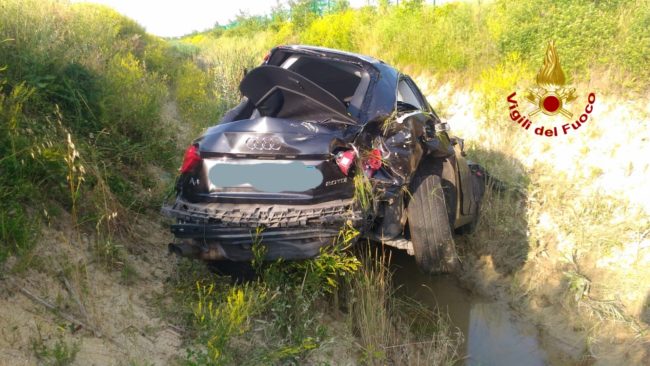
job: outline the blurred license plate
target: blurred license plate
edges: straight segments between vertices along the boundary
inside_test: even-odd
[[[269,162],[257,163],[239,163],[217,162],[209,168],[208,175],[211,184],[217,188],[244,187],[252,187],[258,191],[274,193],[283,192],[302,192],[319,186],[323,180],[323,176],[320,170],[317,169],[315,165],[310,165],[300,161],[293,161],[288,163]]]

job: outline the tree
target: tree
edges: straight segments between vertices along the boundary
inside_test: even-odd
[[[321,6],[322,0],[290,0],[289,2],[291,22],[299,29],[305,28],[309,26],[313,20],[321,15]]]
[[[348,0],[336,0],[331,3],[334,3],[330,5],[329,12],[334,12],[332,13],[341,12],[347,10],[350,8],[350,4]]]

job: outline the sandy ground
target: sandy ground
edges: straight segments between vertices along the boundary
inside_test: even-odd
[[[71,348],[77,344],[78,350],[73,365],[109,365],[144,364],[167,365],[181,352],[181,336],[178,329],[164,320],[155,304],[162,294],[164,281],[171,273],[175,261],[167,256],[165,245],[169,239],[160,224],[146,220],[140,220],[143,227],[147,227],[147,232],[138,234],[141,239],[131,245],[125,262],[136,271],[129,275],[128,284],[120,270],[110,270],[94,260],[89,249],[92,238],[85,236],[78,238],[68,230],[60,228],[44,228],[30,264],[24,272],[8,276],[0,284],[0,365],[27,365],[42,364],[47,356],[37,357],[34,347],[44,346],[52,349],[57,342],[64,342]],[[87,325],[78,326],[49,310],[41,303],[25,295],[24,290],[55,306],[57,310]],[[8,267],[16,264],[14,259],[9,261]]]

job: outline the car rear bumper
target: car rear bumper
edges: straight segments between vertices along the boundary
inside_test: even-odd
[[[319,254],[320,248],[334,243],[343,225],[348,224],[355,226],[361,222],[361,214],[353,211],[353,200],[338,200],[311,205],[262,205],[217,203],[195,204],[187,202],[179,198],[175,203],[163,207],[162,212],[167,216],[178,219],[178,223],[171,226],[171,231],[181,243],[170,244],[170,251],[180,255],[208,260],[220,260],[247,261],[253,258],[252,244],[259,241],[266,249],[265,259],[270,260],[281,258],[289,260],[312,258]],[[258,235],[255,229],[259,227],[263,228]]]
[[[237,229],[212,225],[178,224],[172,226],[171,230],[177,238],[195,240],[186,240],[179,243],[170,244],[169,251],[183,256],[208,260],[248,261],[253,259],[253,243],[258,242],[265,247],[265,260],[274,260],[280,258],[292,260],[312,258],[318,255],[321,247],[333,244],[337,237],[339,232],[338,228],[272,228],[263,230],[256,239],[255,229]]]

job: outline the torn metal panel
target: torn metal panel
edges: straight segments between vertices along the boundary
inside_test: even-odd
[[[373,176],[373,180],[380,190],[380,199],[387,199],[393,196],[401,189],[409,184],[412,177],[418,168],[422,159],[427,155],[443,158],[455,154],[446,133],[435,133],[435,124],[439,121],[429,114],[419,111],[408,111],[396,115],[395,119],[390,119],[382,124],[380,132],[375,129],[364,131],[369,136],[363,136],[357,140],[382,151],[383,168]]]
[[[449,211],[449,225],[452,229],[475,221],[482,192],[477,180],[471,178],[483,172],[463,159],[462,140],[448,136],[448,126],[437,117],[412,80],[388,65],[371,57],[310,46],[281,46],[273,49],[263,65],[250,71],[241,82],[242,102],[225,114],[221,123],[209,129],[188,148],[181,175],[178,180],[176,201],[163,207],[164,213],[178,220],[171,230],[178,239],[194,241],[188,245],[170,246],[175,252],[208,260],[251,260],[252,228],[263,227],[269,258],[300,259],[317,255],[320,248],[331,244],[342,226],[351,225],[362,232],[362,236],[385,242],[413,252],[416,247],[422,248],[423,242],[409,242],[407,216],[413,183],[433,177],[445,192],[444,200],[437,200],[437,214],[447,217],[440,209]]]

